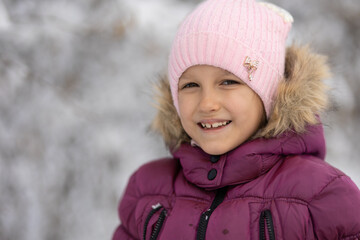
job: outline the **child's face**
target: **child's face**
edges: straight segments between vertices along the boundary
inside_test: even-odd
[[[206,152],[213,155],[219,155],[228,152],[243,143],[257,131],[265,116],[262,102],[258,95],[240,79],[231,73],[220,68],[206,65],[196,65],[186,70],[179,80],[179,112],[182,125],[189,136]]]

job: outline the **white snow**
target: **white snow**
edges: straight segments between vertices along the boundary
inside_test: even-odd
[[[26,240],[51,239],[74,240],[109,239],[118,224],[117,205],[129,177],[140,165],[153,159],[169,155],[160,137],[148,132],[150,122],[155,113],[152,103],[152,83],[156,81],[158,74],[166,70],[167,58],[172,39],[180,22],[199,1],[181,0],[80,0],[76,1],[54,0],[15,1],[11,0],[0,0],[0,214],[0,239],[19,239]],[[360,15],[357,1],[297,0],[292,1],[278,0],[273,2],[286,9],[293,15],[295,20],[289,43],[295,40],[301,43],[310,42],[314,49],[329,56],[329,61],[334,69],[334,77],[328,81],[334,89],[332,93],[339,109],[324,116],[328,152],[327,161],[345,172],[360,186],[359,113],[359,98],[357,93],[360,86],[359,77],[359,30]]]

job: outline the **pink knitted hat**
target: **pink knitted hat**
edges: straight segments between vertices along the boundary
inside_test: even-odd
[[[270,3],[259,3],[254,0],[207,0],[200,4],[182,23],[175,37],[170,54],[168,68],[169,80],[174,104],[179,114],[178,99],[178,84],[180,76],[190,67],[196,65],[209,65],[222,68],[232,73],[241,79],[259,95],[263,102],[267,117],[271,114],[273,98],[279,82],[284,74],[286,38],[291,26],[293,19],[288,12]]]

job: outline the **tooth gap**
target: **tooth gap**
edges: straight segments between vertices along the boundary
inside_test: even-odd
[[[220,122],[215,124],[207,124],[199,122],[198,124],[201,128],[206,129],[215,128],[225,126],[232,122],[233,121],[226,121],[224,125],[224,122]],[[217,127],[212,126],[214,125]]]

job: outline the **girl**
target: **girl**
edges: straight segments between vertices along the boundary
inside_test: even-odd
[[[293,46],[286,48],[285,41],[293,20],[289,13],[269,3],[259,3],[252,0],[207,0],[201,4],[184,20],[177,33],[170,53],[168,69],[168,80],[163,79],[160,84],[159,109],[153,127],[161,133],[173,156],[148,163],[140,168],[131,178],[119,207],[121,223],[113,236],[113,240],[142,239],[205,239],[209,240],[230,239],[360,239],[360,191],[345,174],[325,162],[325,141],[319,115],[327,106],[326,88],[321,80],[329,76],[329,70],[324,57],[314,54],[306,47]]]

